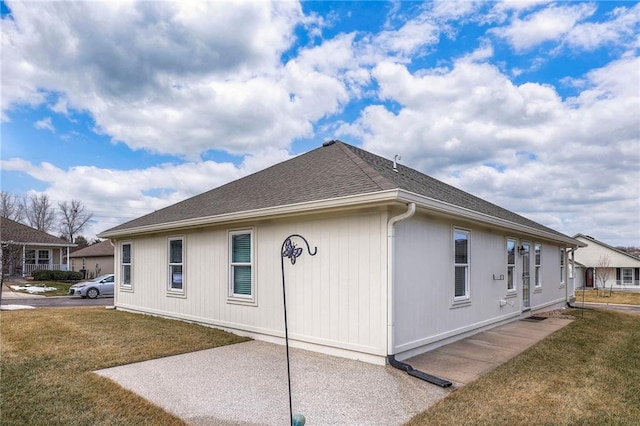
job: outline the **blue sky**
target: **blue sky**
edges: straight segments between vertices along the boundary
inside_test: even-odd
[[[585,233],[613,245],[640,245],[640,62],[638,58],[640,6],[635,2],[551,2],[534,0],[507,2],[176,2],[2,2],[2,190],[20,197],[42,192],[55,202],[79,198],[95,216],[85,233],[90,237],[103,230],[320,146],[323,141],[337,138],[391,159],[397,153],[405,164],[567,234]]]

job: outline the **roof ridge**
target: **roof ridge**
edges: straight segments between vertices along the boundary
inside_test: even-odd
[[[372,166],[366,159],[359,155],[357,151],[350,148],[356,148],[339,140],[334,140],[333,142],[360,168],[365,175],[382,190],[394,189],[398,188],[398,185],[383,175]]]

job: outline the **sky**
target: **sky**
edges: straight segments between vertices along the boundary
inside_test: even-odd
[[[568,235],[586,234],[613,246],[640,246],[640,2],[456,1],[408,2],[391,1],[295,2],[46,1],[24,2],[4,1],[1,5],[1,190],[22,197],[45,193],[54,203],[79,199],[94,216],[83,234],[90,239],[102,231],[321,146],[324,141],[338,139],[390,159],[400,154],[402,163]]]

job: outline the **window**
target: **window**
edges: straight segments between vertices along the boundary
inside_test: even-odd
[[[253,260],[252,239],[252,231],[237,231],[230,233],[230,296],[245,299],[253,299],[254,295],[252,267]]]
[[[560,283],[564,285],[565,267],[565,253],[564,249],[560,249]]]
[[[25,264],[36,265],[45,264],[49,264],[50,254],[50,250],[25,250]]]
[[[454,229],[454,268],[455,272],[454,289],[454,300],[463,300],[469,298],[469,248],[468,244],[469,236],[469,232],[457,229]]]
[[[534,283],[536,288],[541,288],[542,284],[541,263],[541,243],[535,243],[534,248],[535,254],[534,252],[535,260],[535,268],[534,272],[535,276],[534,279],[535,279]]]
[[[507,242],[507,292],[516,292],[515,283],[515,259],[516,241],[509,239]]]
[[[34,250],[26,250],[25,253],[25,264],[36,264],[36,251]]]
[[[629,268],[623,268],[622,271],[622,284],[625,285],[632,285],[633,283],[633,269]]]
[[[169,275],[168,290],[172,292],[184,292],[183,254],[183,238],[179,237],[180,238],[171,238],[168,240],[169,248]]]
[[[38,264],[49,264],[49,250],[38,250]]]
[[[131,243],[121,243],[121,286],[126,287],[131,287]]]

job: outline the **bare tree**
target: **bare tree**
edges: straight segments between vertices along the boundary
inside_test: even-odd
[[[17,222],[21,222],[24,218],[23,207],[19,200],[16,196],[6,192],[2,191],[0,193],[0,217],[1,217],[13,220]]]
[[[32,227],[42,231],[47,232],[53,227],[56,217],[56,213],[53,207],[52,207],[46,194],[39,195],[32,195],[29,199],[23,203],[23,208],[25,217],[28,224]]]
[[[16,244],[3,243],[1,247],[0,257],[1,259],[0,288],[5,284],[4,283],[4,279],[5,275],[8,275],[16,272],[15,267],[21,263],[22,247]],[[1,290],[0,292],[0,298],[1,296]]]
[[[93,216],[93,214],[86,211],[85,207],[80,200],[73,200],[70,202],[65,201],[58,203],[60,214],[60,230],[67,241],[73,242],[77,234],[83,230],[88,222]]]
[[[609,278],[611,271],[611,261],[608,255],[601,255],[597,263],[596,272],[596,278],[600,281],[603,291],[603,296],[605,295],[606,287],[606,283]],[[611,296],[611,290],[610,293]]]

